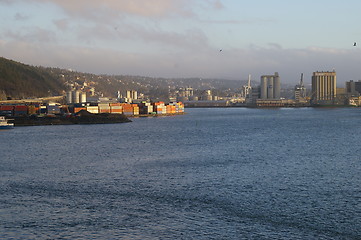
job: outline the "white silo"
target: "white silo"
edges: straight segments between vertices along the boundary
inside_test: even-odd
[[[86,92],[81,92],[80,95],[80,103],[86,103],[87,101],[87,99]]]
[[[68,91],[66,94],[66,100],[67,104],[71,104],[73,99],[72,98],[72,91]]]
[[[138,95],[137,91],[133,90],[135,91],[132,91],[132,98],[133,100],[137,100],[138,99]]]
[[[267,85],[268,79],[267,81],[267,76],[261,76],[261,99],[267,99]]]
[[[80,92],[76,90],[77,91],[73,91],[72,96],[72,103],[79,103],[80,99]]]

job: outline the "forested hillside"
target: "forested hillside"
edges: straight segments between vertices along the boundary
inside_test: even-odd
[[[45,70],[44,68],[31,66],[10,60],[0,57],[0,99],[9,98],[18,98],[41,97],[52,96],[62,94],[64,88],[63,84],[56,74],[52,74]]]

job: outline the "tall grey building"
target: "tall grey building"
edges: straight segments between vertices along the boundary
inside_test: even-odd
[[[273,75],[265,75],[261,76],[261,99],[280,99],[280,78],[278,72],[274,72],[276,73]]]

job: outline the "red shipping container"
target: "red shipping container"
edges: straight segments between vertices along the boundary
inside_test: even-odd
[[[2,105],[1,107],[1,111],[13,111],[14,110],[14,106],[10,105]]]
[[[16,111],[27,111],[28,110],[28,106],[22,105],[16,105],[14,109]]]

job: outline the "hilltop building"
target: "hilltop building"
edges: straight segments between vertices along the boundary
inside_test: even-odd
[[[187,88],[182,88],[178,89],[177,94],[176,92],[176,97],[177,101],[187,101],[196,100],[193,98],[195,98],[194,93],[194,89],[190,87],[185,87]],[[198,99],[198,98],[196,99],[197,101]]]
[[[261,94],[260,98],[263,99],[280,99],[280,78],[278,73],[276,71],[274,75],[265,75],[261,76]]]
[[[334,71],[330,72],[326,71],[328,72],[314,72],[312,78],[312,93],[311,100],[313,104],[333,104],[337,94],[336,85],[336,72]]]

